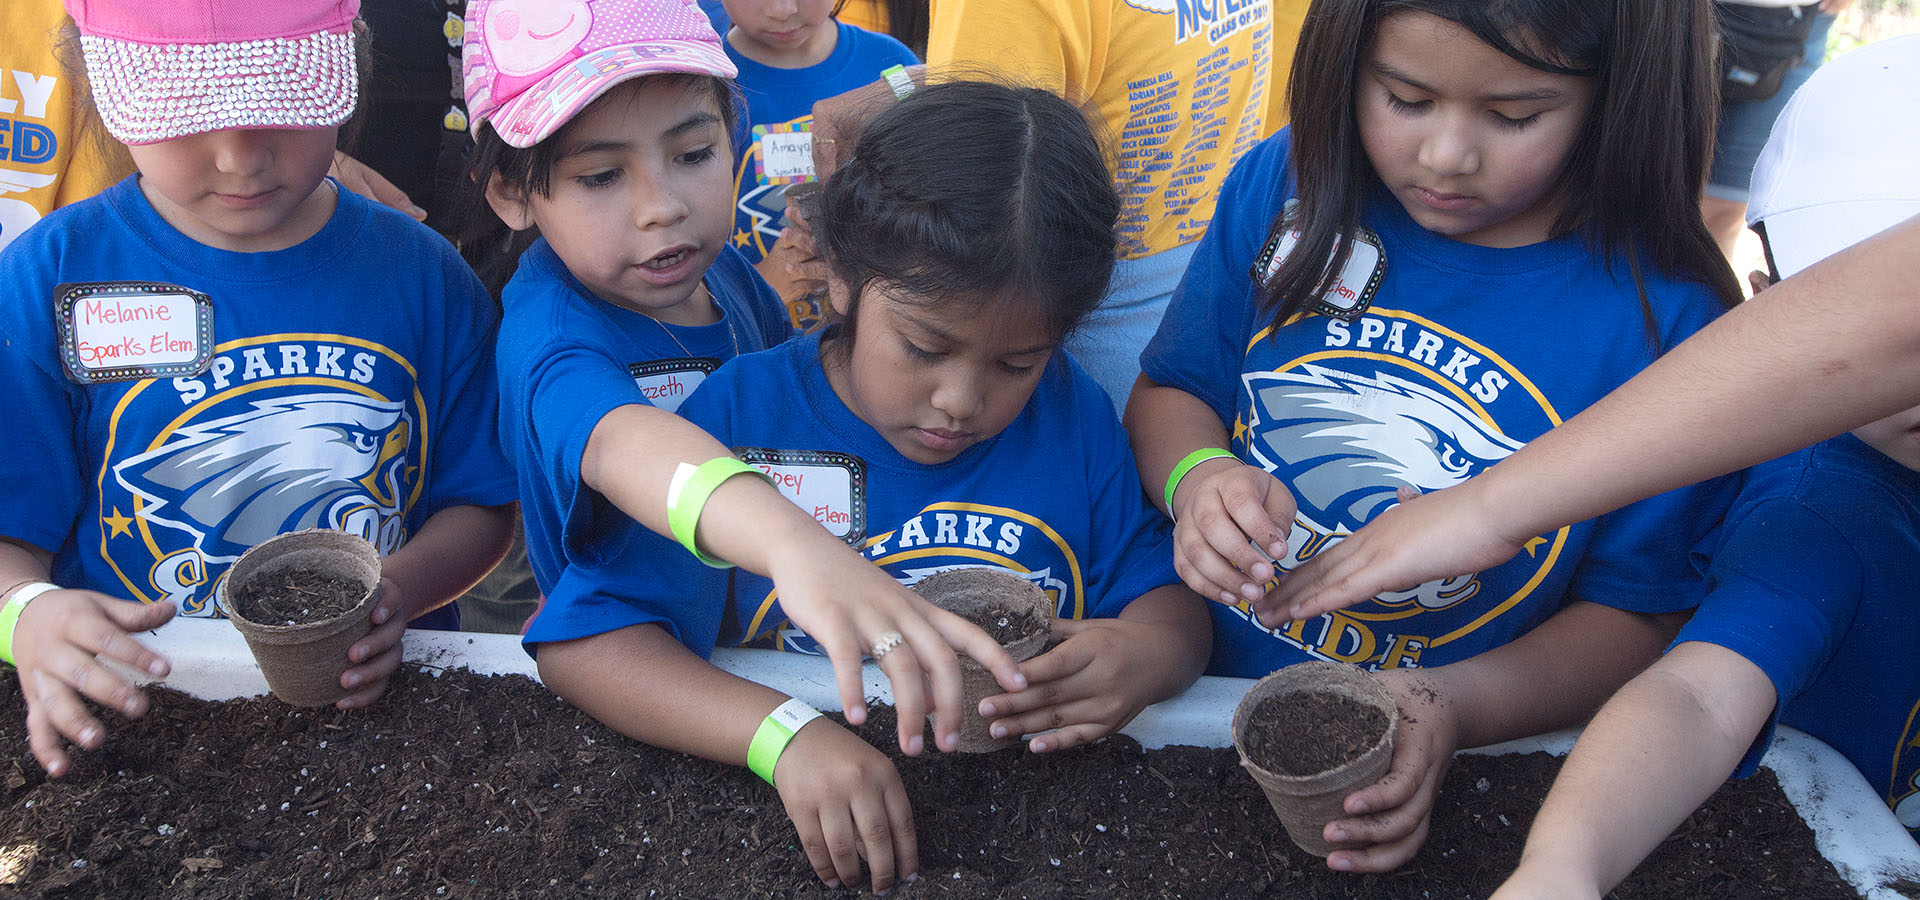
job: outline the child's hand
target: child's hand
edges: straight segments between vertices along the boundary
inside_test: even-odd
[[[1351,818],[1336,820],[1327,824],[1322,836],[1330,842],[1365,844],[1357,849],[1336,850],[1327,857],[1328,867],[1342,871],[1383,873],[1407,862],[1427,839],[1434,797],[1450,766],[1458,735],[1450,700],[1437,691],[1432,680],[1410,670],[1389,670],[1379,673],[1394,697],[1400,713],[1393,758],[1387,774],[1379,781],[1348,796],[1344,808]]]
[[[775,764],[774,782],[815,873],[830,887],[856,886],[862,882],[862,859],[870,871],[874,892],[885,892],[900,878],[916,878],[918,865],[917,845],[911,809],[898,773],[886,757],[853,734],[825,719],[816,719],[801,728]]]
[[[816,277],[817,264],[810,235],[798,227],[790,226],[782,230],[779,237],[756,267],[768,284],[783,301],[791,301],[824,287],[824,281]]]
[[[1230,605],[1260,599],[1266,592],[1265,584],[1277,575],[1272,560],[1285,558],[1287,534],[1297,510],[1296,502],[1284,485],[1266,471],[1230,458],[1219,458],[1197,464],[1181,481],[1172,502],[1176,569],[1188,586],[1203,597]]]
[[[402,589],[392,578],[383,578],[371,617],[374,626],[368,634],[349,647],[348,656],[353,665],[341,674],[341,686],[352,693],[335,703],[337,709],[351,709],[370,705],[388,686],[392,675],[400,664],[402,653],[402,638],[407,625],[407,617],[400,613],[407,607]]]
[[[975,712],[963,708],[956,648],[991,670],[1001,687],[1016,691],[1026,688],[1026,678],[1005,650],[981,629],[958,616],[934,606],[820,528],[797,533],[798,539],[766,548],[772,554],[766,574],[775,581],[786,615],[816,641],[832,662],[847,721],[857,725],[865,721],[865,700],[861,679],[861,654],[871,655],[883,638],[893,638],[875,660],[889,680],[898,717],[899,745],[904,753],[917,756],[924,748],[923,732],[930,687],[937,747],[949,751],[957,744],[959,716]]]
[[[146,694],[100,662],[109,659],[159,678],[171,671],[167,661],[132,638],[130,633],[155,629],[172,618],[177,609],[170,603],[145,604],[121,600],[91,590],[52,590],[30,601],[22,612],[12,639],[15,662],[28,710],[29,745],[34,756],[51,777],[62,777],[71,766],[62,740],[90,750],[101,745],[106,731],[79,698],[83,697],[135,719],[148,711]]]
[[[1273,593],[1255,607],[1262,622],[1271,625],[1287,619],[1308,619],[1362,602],[1384,592],[1410,589],[1427,581],[1481,571],[1504,562],[1520,551],[1527,537],[1506,536],[1500,522],[1480,505],[1473,478],[1462,485],[1418,496],[1402,495],[1402,503],[1385,511],[1360,530],[1327,548],[1287,575]]]
[[[995,721],[990,728],[994,737],[1041,733],[1027,743],[1034,752],[1060,750],[1088,743],[1119,730],[1160,695],[1159,680],[1149,674],[1179,665],[1162,659],[1173,644],[1157,626],[1114,618],[1053,620],[1052,635],[1061,641],[1050,650],[1021,664],[1030,686],[1024,691],[993,696],[982,700],[978,713]]]

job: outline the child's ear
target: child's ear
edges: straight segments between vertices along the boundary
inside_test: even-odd
[[[526,231],[535,225],[525,193],[509,188],[496,173],[490,177],[485,192],[488,203],[499,218],[513,231]]]

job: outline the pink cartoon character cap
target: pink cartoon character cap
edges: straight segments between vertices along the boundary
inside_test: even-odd
[[[503,140],[514,147],[530,148],[555,132],[588,104],[620,82],[651,74],[682,73],[730,78],[738,74],[709,21],[693,0],[469,0],[463,46],[463,76],[471,129],[478,138],[482,124],[490,122]]]
[[[63,0],[75,20],[94,100],[109,133],[125,144],[146,144],[218,130],[241,128],[326,128],[344,123],[358,103],[358,81],[353,30],[360,0]]]

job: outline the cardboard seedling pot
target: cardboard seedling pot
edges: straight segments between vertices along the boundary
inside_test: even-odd
[[[1034,583],[1005,569],[967,568],[937,573],[918,582],[913,588],[930,602],[984,627],[1002,618],[1036,617],[1041,624],[1036,632],[1002,645],[1015,661],[1023,661],[1039,654],[1047,644],[1054,611],[1049,597]],[[1019,744],[1019,735],[996,739],[989,732],[990,720],[977,715],[980,700],[1004,692],[988,669],[962,653],[959,660],[964,695],[963,712],[956,751],[974,753],[1004,749]]]
[[[1259,784],[1294,844],[1321,858],[1339,846],[1327,843],[1322,836],[1326,823],[1345,816],[1342,803],[1349,794],[1384,777],[1392,758],[1399,713],[1391,695],[1378,679],[1354,665],[1325,661],[1313,661],[1285,667],[1257,681],[1237,705],[1232,722],[1232,739],[1242,764]],[[1383,711],[1387,722],[1381,734],[1356,758],[1316,774],[1292,775],[1266,768],[1250,756],[1248,736],[1263,701],[1299,693],[1333,694]],[[1301,741],[1325,738],[1311,722],[1287,722],[1278,731],[1286,740]]]
[[[347,649],[371,630],[370,618],[381,577],[381,562],[377,549],[360,537],[330,530],[307,530],[277,536],[249,549],[228,572],[222,591],[221,605],[245,640],[274,695],[289,705],[311,707],[333,704],[348,693],[340,684],[341,675],[349,665]],[[246,603],[235,603],[233,598],[249,596],[248,587],[255,578],[288,569],[307,569],[358,582],[364,589],[358,603],[345,613],[326,619],[293,625],[261,623],[247,617]]]

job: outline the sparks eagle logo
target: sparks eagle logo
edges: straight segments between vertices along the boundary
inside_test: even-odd
[[[1289,539],[1296,565],[1299,551],[1324,545],[1327,538],[1349,534],[1395,503],[1401,487],[1427,492],[1456,485],[1514,452],[1523,444],[1506,437],[1458,401],[1438,391],[1386,373],[1361,375],[1308,364],[1295,371],[1249,373],[1243,377],[1250,399],[1248,455],[1293,489],[1299,506],[1297,527],[1311,532],[1310,540]],[[1474,594],[1471,577],[1444,580],[1381,598],[1388,606],[1413,602],[1426,609],[1441,609],[1459,602]]]
[[[249,412],[179,429],[170,443],[121,462],[113,471],[120,484],[144,500],[140,518],[190,533],[201,556],[211,562],[232,562],[249,547],[283,532],[322,527],[359,534],[388,551],[390,524],[398,521],[402,454],[388,452],[388,438],[405,420],[402,404],[333,394],[311,394],[254,402]]]

